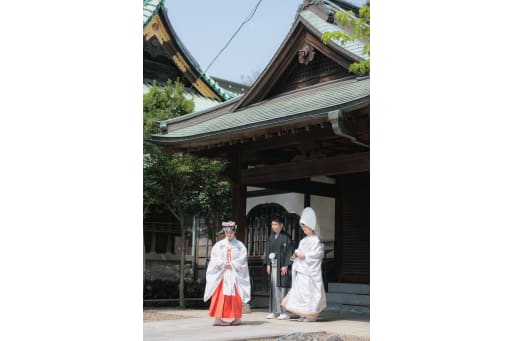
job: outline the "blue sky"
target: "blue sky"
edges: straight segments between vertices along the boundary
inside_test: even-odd
[[[245,24],[207,72],[210,75],[237,82],[251,78],[264,69],[288,33],[293,23],[298,7],[304,0],[263,0],[251,20]],[[177,34],[196,60],[204,70],[211,62],[228,41],[239,26],[249,15],[259,0],[219,0],[215,1],[195,0],[165,0],[168,16]],[[350,2],[361,5],[367,0],[353,0]]]
[[[206,73],[210,75],[238,82],[263,70],[287,34],[294,20],[297,8],[304,1],[300,0],[263,0],[251,20],[245,24],[235,37]],[[257,3],[257,0],[221,0],[217,1],[177,0],[166,0],[165,4],[169,18],[175,30],[182,41],[203,69],[207,67],[240,25],[249,15]]]

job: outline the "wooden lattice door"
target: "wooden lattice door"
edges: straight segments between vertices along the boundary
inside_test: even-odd
[[[291,237],[296,246],[300,240],[304,237],[304,233],[300,227],[299,222],[299,215],[292,213],[288,213],[286,209],[280,205],[275,203],[269,204],[263,204],[253,207],[247,216],[247,236],[246,234],[248,258],[251,277],[253,282],[252,289],[254,295],[268,295],[269,286],[268,279],[263,262],[266,244],[271,231],[271,220],[273,216],[278,215],[282,217],[284,221],[284,229]]]

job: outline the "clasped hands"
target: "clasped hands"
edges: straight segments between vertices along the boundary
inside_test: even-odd
[[[230,269],[232,268],[231,263],[227,262],[224,266],[224,269]],[[213,267],[216,269],[222,268],[221,267],[222,265],[220,264],[218,264]]]
[[[231,263],[227,262],[228,263],[224,264],[224,269],[234,269],[234,268]],[[214,266],[215,269],[219,269],[223,266],[220,264],[218,264]],[[239,270],[241,272],[245,271],[244,270],[244,267],[240,267]]]

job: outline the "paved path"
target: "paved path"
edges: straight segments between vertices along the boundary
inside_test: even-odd
[[[241,326],[213,326],[213,318],[209,317],[207,310],[179,310],[175,308],[161,309],[155,310],[145,309],[145,315],[149,317],[153,313],[153,318],[159,316],[166,319],[154,321],[144,321],[144,341],[184,340],[188,341],[227,340],[243,340],[261,338],[277,337],[294,333],[325,332],[329,335],[338,335],[345,341],[364,341],[369,340],[369,320],[344,317],[330,313],[322,313],[317,322],[300,322],[294,319],[281,321],[264,319],[268,312],[261,310],[254,310],[249,313],[243,313]]]

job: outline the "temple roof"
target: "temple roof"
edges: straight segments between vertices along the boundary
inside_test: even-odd
[[[342,43],[331,41],[326,45],[321,42],[322,33],[344,29],[328,21],[329,15],[336,11],[344,11],[339,1],[306,1],[300,6],[293,24],[288,34],[266,67],[255,82],[244,95],[203,111],[165,121],[166,131],[152,136],[153,142],[174,146],[179,149],[210,147],[227,143],[243,143],[244,139],[253,139],[257,136],[329,122],[328,114],[332,111],[352,111],[367,108],[369,113],[370,85],[370,77],[358,77],[347,72],[350,63],[370,58],[362,52],[365,43],[361,41]],[[305,52],[310,53],[318,68],[308,67],[301,58]],[[298,77],[310,77],[311,82],[297,81]],[[290,81],[293,87],[281,86]],[[311,75],[315,71],[319,76]]]
[[[310,24],[317,34],[317,36],[321,37],[323,33],[335,31],[341,29],[338,25],[328,22],[317,14],[310,10],[305,10],[300,13],[300,16],[304,19],[306,23]],[[365,43],[357,39],[352,42],[347,42],[343,44],[338,41],[331,42],[344,49],[348,53],[352,53],[355,59],[367,59],[370,57],[362,52],[365,45]]]
[[[370,58],[369,56],[362,53],[365,43],[359,40],[343,43],[331,40],[326,46],[321,41],[321,37],[323,33],[333,31],[347,31],[347,29],[343,28],[336,24],[328,22],[329,13],[336,11],[340,11],[347,12],[344,8],[340,7],[338,3],[326,0],[306,0],[299,8],[294,22],[288,34],[272,58],[251,87],[244,95],[237,105],[237,109],[244,106],[253,104],[267,95],[271,88],[276,82],[276,74],[278,69],[282,69],[291,63],[291,59],[287,56],[296,49],[301,40],[305,42],[307,39],[302,36],[306,33],[311,34],[318,43],[315,47],[317,49],[331,50],[346,60],[344,65],[347,69],[350,63]]]
[[[239,95],[238,93],[223,88],[211,77],[203,71],[197,62],[183,44],[174,30],[167,16],[167,10],[162,2],[165,0],[144,0],[143,7],[143,20],[144,34],[149,36],[148,32],[152,30],[149,23],[153,23],[157,29],[161,29],[156,21],[156,17],[160,15],[160,19],[163,23],[164,28],[172,41],[172,46],[175,46],[178,51],[178,56],[174,55],[173,60],[182,71],[192,84],[197,88],[199,92],[208,97],[216,97],[222,101],[230,99]],[[155,33],[154,35],[161,39],[160,43],[166,43],[167,41],[163,40],[161,35]],[[211,90],[205,90],[203,83]],[[199,79],[205,82],[200,84]]]
[[[147,23],[156,15],[158,11],[163,5],[163,1],[161,0],[144,0],[143,5],[143,24],[145,27]]]
[[[354,79],[333,81],[286,93],[236,112],[229,112],[214,118],[198,123],[191,122],[188,126],[160,135],[153,135],[153,141],[173,141],[178,142],[191,141],[197,141],[227,134],[254,131],[277,125],[297,123],[318,118],[326,120],[329,111],[337,109],[354,109],[363,105],[368,105],[370,92],[370,82],[368,77]],[[168,125],[184,120],[183,117],[166,121]]]

